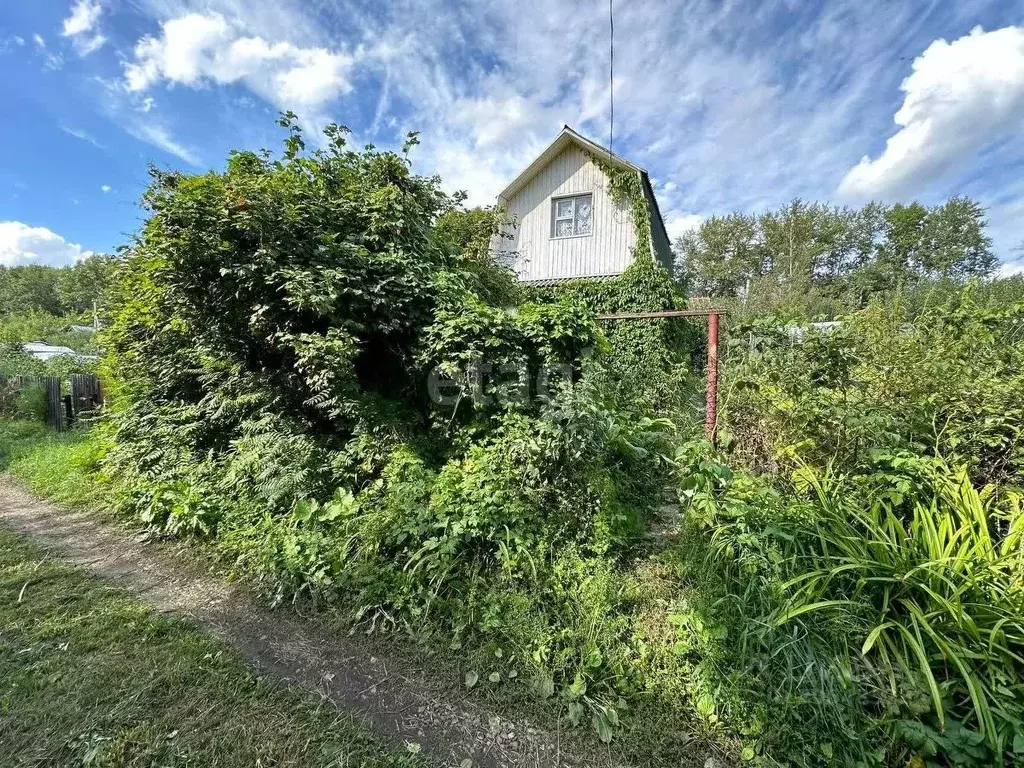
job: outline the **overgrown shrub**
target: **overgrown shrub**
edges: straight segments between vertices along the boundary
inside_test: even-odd
[[[630,665],[629,621],[616,613],[620,569],[639,546],[671,480],[674,424],[651,413],[655,400],[621,397],[628,386],[648,384],[658,370],[659,396],[678,395],[664,386],[687,362],[678,348],[645,357],[642,337],[620,349],[639,365],[627,383],[609,374],[617,355],[594,318],[594,306],[577,294],[525,297],[511,275],[485,255],[501,213],[461,210],[434,179],[413,175],[407,155],[347,148],[343,128],[328,129],[326,148],[306,155],[300,134],[285,116],[290,133],[283,156],[235,152],[224,172],[192,176],[157,171],[144,199],[151,216],[123,262],[113,296],[106,365],[112,398],[104,459],[119,510],[170,535],[214,535],[242,570],[264,577],[282,601],[301,594],[347,607],[352,622],[421,635],[440,630],[457,643],[504,648],[515,670],[570,699],[573,720],[590,722],[607,739],[617,721],[616,698],[640,687],[640,671]],[[671,305],[676,296],[670,280],[648,263],[621,281],[622,307]]]
[[[755,469],[792,468],[794,458],[823,468],[830,462],[845,469],[865,465],[877,450],[905,449],[967,465],[976,481],[1020,484],[1024,458],[1019,434],[1024,420],[1024,333],[1024,305],[985,306],[978,303],[971,289],[927,309],[909,322],[900,305],[872,307],[844,318],[838,327],[822,331],[781,323],[773,317],[733,329],[723,370],[723,438],[739,459]]]

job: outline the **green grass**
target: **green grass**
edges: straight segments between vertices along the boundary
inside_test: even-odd
[[[132,766],[188,768],[195,766],[254,768],[258,766],[333,766],[383,768],[419,765],[419,761],[393,750],[361,729],[352,715],[288,688],[257,679],[231,649],[183,621],[161,617],[123,592],[47,556],[15,534],[0,528],[0,755],[5,766]]]
[[[76,429],[59,434],[39,422],[0,418],[0,470],[16,476],[22,480],[37,494],[71,507],[101,507],[106,489],[96,471],[96,446],[84,429]]]

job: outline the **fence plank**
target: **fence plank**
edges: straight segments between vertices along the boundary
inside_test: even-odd
[[[62,381],[60,377],[8,376],[0,374],[0,391],[13,389],[12,395],[18,391],[32,387],[42,387],[45,391],[45,423],[57,431],[64,431],[81,416],[86,416],[100,407],[104,403],[102,384],[98,376],[90,374],[74,374],[70,375],[71,387],[70,394],[63,394],[62,389]]]
[[[75,416],[93,411],[102,404],[102,398],[99,379],[97,376],[89,374],[72,374],[71,379],[72,399]]]
[[[57,431],[64,431],[65,425],[64,410],[61,395],[61,380],[56,377],[45,377],[43,380],[46,393],[46,423]]]

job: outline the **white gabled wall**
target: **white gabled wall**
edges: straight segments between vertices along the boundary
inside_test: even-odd
[[[496,238],[494,248],[512,254],[512,265],[521,280],[581,277],[619,274],[628,267],[636,240],[631,211],[627,201],[617,205],[612,199],[605,173],[577,146],[571,143],[504,204],[518,225],[511,230],[512,238]],[[551,239],[551,199],[560,195],[593,193],[593,235],[562,239]]]

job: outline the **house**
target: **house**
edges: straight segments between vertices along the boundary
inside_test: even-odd
[[[492,247],[500,261],[511,266],[522,283],[547,284],[575,278],[607,279],[622,273],[633,261],[637,237],[632,207],[629,201],[613,199],[606,174],[595,160],[638,175],[651,221],[649,251],[660,264],[672,270],[673,258],[670,243],[647,172],[565,126],[556,139],[499,194],[497,205],[509,214],[511,221],[506,232],[494,238]]]

